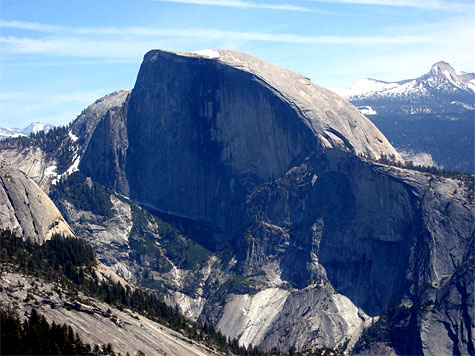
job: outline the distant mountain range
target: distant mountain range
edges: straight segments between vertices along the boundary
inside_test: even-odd
[[[47,132],[55,126],[48,124],[40,122],[34,122],[22,129],[16,128],[0,128],[0,140],[10,137],[27,136],[33,133],[37,133],[43,131]]]
[[[475,73],[458,72],[449,64],[443,61],[434,64],[429,72],[417,78],[393,82],[389,82],[373,79],[361,79],[348,87],[334,90],[348,99],[381,130],[406,160],[412,160],[419,164],[429,165],[434,164],[447,169],[452,169],[470,172],[474,172],[474,161],[473,154],[474,150],[475,86]]]
[[[359,80],[346,88],[335,90],[341,95],[347,98],[368,115],[374,115],[386,113],[401,113],[406,114],[452,112],[458,112],[466,110],[474,110],[475,73],[457,73],[451,65],[442,61],[434,64],[429,72],[417,78],[395,82],[389,82],[373,79],[365,79]]]

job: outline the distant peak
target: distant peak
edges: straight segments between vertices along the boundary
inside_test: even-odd
[[[33,122],[22,130],[21,131],[23,134],[28,135],[32,133],[36,134],[37,133],[40,131],[45,131],[45,133],[49,131],[50,129],[54,127],[55,126],[46,123],[38,122]]]
[[[431,72],[432,75],[439,77],[443,77],[455,85],[458,86],[461,84],[465,84],[463,79],[459,76],[455,70],[449,63],[442,61],[441,61],[432,65]]]
[[[444,61],[440,61],[432,65],[432,69],[438,68],[443,69],[441,68],[448,69],[453,69],[451,65],[448,63]]]
[[[431,70],[432,73],[437,74],[442,74],[446,76],[448,75],[448,73],[452,74],[456,77],[457,75],[453,67],[448,63],[443,61],[440,61],[432,65]]]

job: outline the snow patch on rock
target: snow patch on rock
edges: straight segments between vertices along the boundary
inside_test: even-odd
[[[207,49],[203,50],[192,52],[201,56],[202,56],[210,58],[219,58],[220,55],[218,51],[211,49]]]
[[[52,165],[52,166],[47,167],[44,172],[44,175],[47,176],[53,175],[57,176],[57,172],[56,171],[57,167],[56,165]]]
[[[377,115],[377,112],[370,106],[359,106],[358,109],[362,114],[366,116],[369,115]]]
[[[79,136],[74,135],[71,131],[68,131],[68,134],[72,142],[73,142],[77,141],[78,137]]]

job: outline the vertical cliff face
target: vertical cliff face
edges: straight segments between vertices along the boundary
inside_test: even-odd
[[[242,206],[248,194],[257,186],[270,179],[280,176],[315,150],[334,148],[373,158],[384,156],[400,159],[398,154],[376,128],[350,104],[329,91],[317,86],[304,77],[256,58],[237,52],[218,50],[213,58],[192,54],[151,51],[146,55],[130,98],[120,114],[111,113],[98,124],[80,167],[98,181],[118,189],[134,200],[168,213],[202,221],[218,236],[238,230],[243,214]],[[94,164],[98,155],[113,162],[113,166],[98,167]],[[120,137],[110,129],[110,125],[120,125]]]
[[[130,100],[127,125],[129,142],[127,154],[127,174],[131,198],[170,213],[208,222],[215,229],[222,231],[238,221],[231,216],[233,212],[238,212],[243,201],[252,188],[266,180],[283,174],[297,158],[301,158],[314,149],[317,143],[299,120],[294,110],[268,90],[263,89],[257,78],[234,68],[205,58],[181,56],[173,53],[154,51],[146,55]]]
[[[84,153],[85,159],[81,160],[79,168],[99,180],[103,184],[120,192],[125,195],[129,195],[129,188],[126,176],[126,163],[125,159],[128,146],[128,140],[126,122],[128,101],[125,99],[121,106],[109,108],[97,123],[95,129],[91,132],[89,140],[85,146]]]
[[[38,243],[42,243],[56,233],[66,236],[74,236],[74,234],[54,204],[42,190],[29,178],[23,173],[13,168],[2,165],[0,169],[0,228],[10,230],[21,236],[28,238]]]
[[[325,155],[311,157],[279,179],[256,189],[248,201],[248,228],[240,249],[246,251],[241,258],[243,271],[248,274],[262,269],[269,275],[280,276],[282,288],[289,285],[299,291],[288,294],[271,326],[266,329],[261,345],[270,348],[276,344],[285,348],[288,342],[301,348],[310,347],[313,342],[335,346],[360,333],[373,317],[385,319],[378,324],[388,336],[382,340],[392,346],[398,354],[445,354],[456,353],[469,354],[473,343],[471,333],[473,318],[468,316],[474,305],[467,300],[474,297],[468,278],[473,277],[473,258],[468,257],[473,249],[475,216],[473,206],[466,199],[465,189],[460,182],[438,178],[425,174],[369,163],[340,151],[328,151]],[[246,324],[236,322],[234,326],[240,336],[246,334]],[[222,321],[229,319],[225,311]],[[235,303],[236,297],[229,303]]]

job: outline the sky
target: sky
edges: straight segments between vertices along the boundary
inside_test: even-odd
[[[0,0],[0,127],[25,127],[32,122],[39,121],[57,125],[65,125],[74,120],[81,111],[100,97],[119,89],[132,89],[144,54],[153,48],[185,52],[216,48],[230,49],[248,53],[307,76],[314,82],[328,88],[346,87],[358,79],[367,78],[394,81],[417,77],[429,71],[432,64],[441,60],[447,61],[456,69],[475,73],[475,1],[469,0],[194,0]]]

